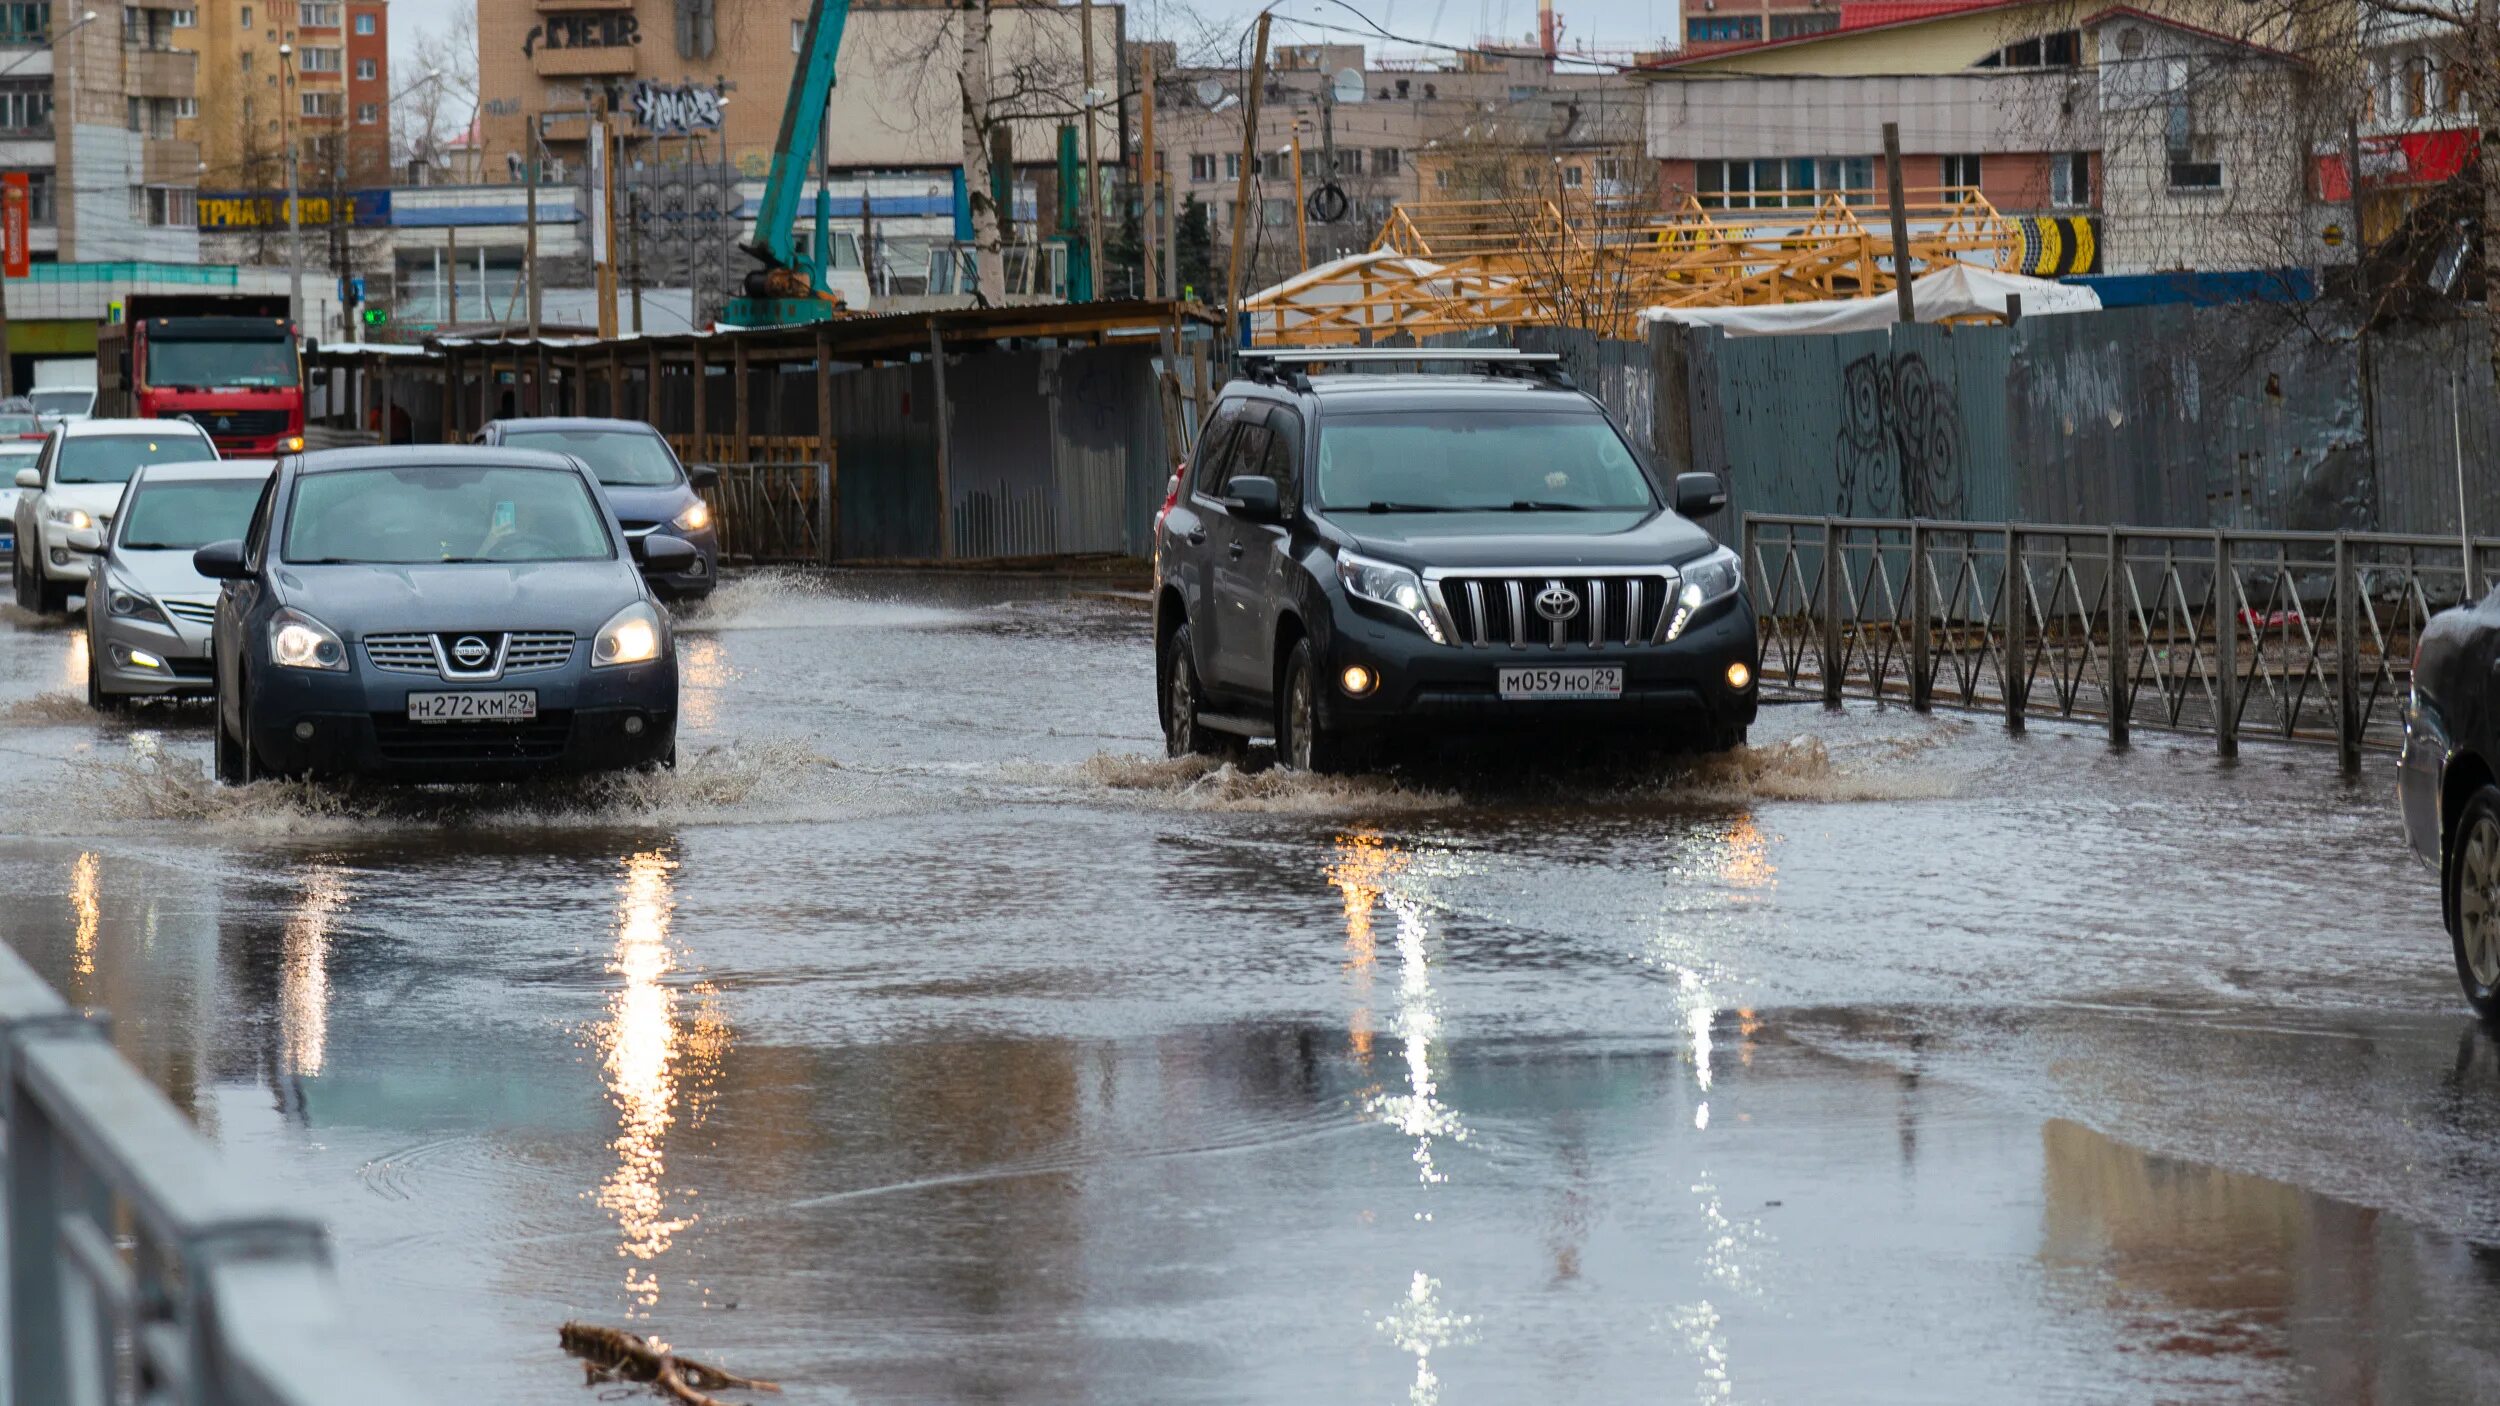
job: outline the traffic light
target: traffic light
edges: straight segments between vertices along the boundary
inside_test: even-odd
[[[376,307],[364,309],[362,313],[362,318],[365,325],[370,326],[379,326],[386,325],[390,319],[387,309]]]

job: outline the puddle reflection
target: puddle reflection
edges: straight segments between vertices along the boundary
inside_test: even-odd
[[[1335,841],[1336,860],[1327,871],[1327,880],[1341,891],[1346,931],[1346,969],[1352,981],[1354,1005],[1349,1020],[1349,1039],[1355,1059],[1368,1070],[1374,1035],[1370,1005],[1377,956],[1374,929],[1375,913],[1390,879],[1405,869],[1409,856],[1372,830],[1340,834]]]
[[[332,923],[350,899],[346,870],[334,864],[314,864],[306,873],[301,890],[287,920],[282,939],[279,976],[280,1071],[289,1076],[318,1076],[325,1065],[330,1003],[329,965]]]
[[[73,973],[77,989],[75,993],[83,1004],[93,998],[87,989],[88,979],[94,976],[96,948],[100,923],[99,884],[99,856],[95,851],[80,853],[73,865],[69,896],[75,924],[73,935]]]
[[[90,644],[86,630],[81,627],[69,633],[69,648],[65,651],[61,687],[68,692],[82,694],[88,682],[90,653]]]
[[[596,1201],[615,1218],[621,1233],[618,1254],[641,1265],[627,1264],[624,1282],[631,1300],[647,1311],[659,1305],[661,1282],[654,1262],[699,1218],[690,1212],[672,1212],[665,1182],[667,1136],[691,1100],[709,1093],[729,1038],[707,985],[692,988],[696,1009],[681,1023],[679,990],[665,979],[678,967],[668,939],[674,906],[675,858],[656,849],[628,856],[619,890],[615,944],[608,971],[622,980],[594,1037],[620,1128],[611,1145],[618,1164],[597,1190]]]
[[[676,637],[680,668],[680,722],[683,727],[708,731],[717,725],[722,695],[736,674],[719,639],[707,636],[680,634]]]

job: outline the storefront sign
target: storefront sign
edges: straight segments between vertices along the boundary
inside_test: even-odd
[[[544,23],[532,26],[525,37],[523,52],[525,57],[533,57],[540,47],[552,50],[628,47],[639,44],[639,20],[633,13],[550,16]]]
[[[198,218],[201,229],[252,229],[285,227],[288,221],[287,200],[283,192],[244,192],[201,192],[198,201]],[[337,213],[344,223],[357,226],[387,225],[390,221],[390,191],[368,190],[348,193]],[[325,193],[300,195],[298,222],[304,226],[327,226],[333,222],[332,196]]]
[[[2367,190],[2442,184],[2459,176],[2476,154],[2479,139],[2471,128],[2365,137],[2360,141],[2361,177]],[[2325,202],[2345,202],[2353,198],[2340,143],[2315,155],[2318,197]]]
[[[28,277],[31,262],[29,233],[30,179],[27,173],[12,172],[0,177],[0,271],[13,278]]]

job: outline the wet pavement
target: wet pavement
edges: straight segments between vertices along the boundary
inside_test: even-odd
[[[567,1316],[629,1325],[813,1401],[2490,1401],[2500,1383],[2500,1047],[2462,1012],[2431,878],[2402,851],[2384,762],[2347,784],[2328,753],[2250,748],[2235,765],[2159,737],[2115,753],[2084,731],[1891,711],[1773,708],[1740,758],[1678,771],[1322,780],[1161,760],[1142,613],[1049,579],[735,582],[683,635],[688,725],[680,773],[523,793],[209,787],[204,713],[164,707],[101,723],[83,709],[80,633],[0,613],[0,895],[7,939],[76,1000],[111,1008],[119,1045],[253,1175],[329,1218],[374,1352],[439,1398],[552,1404],[593,1399],[554,1341]]]

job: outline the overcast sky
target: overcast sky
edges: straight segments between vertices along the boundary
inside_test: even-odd
[[[1535,0],[1349,0],[1353,10],[1396,35],[1463,45],[1482,37],[1523,38],[1536,30]],[[1676,0],[1559,0],[1566,47],[1586,43],[1608,50],[1655,49],[1676,23]],[[1136,0],[1130,30],[1141,37],[1180,37],[1175,30],[1196,32],[1212,27],[1238,33],[1261,8],[1257,0]],[[1284,0],[1275,7],[1280,21],[1274,28],[1279,42],[1353,41],[1350,36],[1291,24],[1297,17],[1360,30],[1363,21],[1337,0]],[[390,8],[393,51],[406,54],[424,32],[441,29],[464,0],[392,0]],[[1374,40],[1375,55],[1385,49],[1405,55],[1419,51]]]

